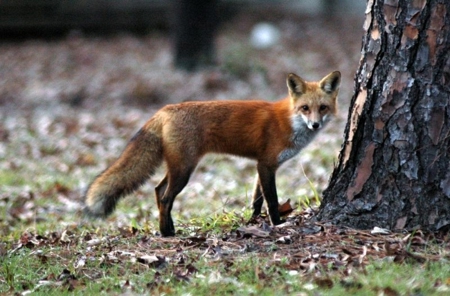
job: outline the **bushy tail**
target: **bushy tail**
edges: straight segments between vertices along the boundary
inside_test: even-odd
[[[85,198],[85,207],[84,211],[86,215],[96,217],[105,217],[113,212],[119,200],[126,195],[138,189],[155,171],[161,164],[163,160],[162,143],[161,133],[144,127],[132,138],[119,158],[108,168],[97,177],[88,188]]]

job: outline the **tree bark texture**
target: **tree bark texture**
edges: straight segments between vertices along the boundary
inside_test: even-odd
[[[337,224],[366,229],[376,226],[392,229],[405,229],[448,230],[450,225],[450,0],[369,0],[367,6],[361,60],[355,78],[355,86],[341,152],[328,187],[323,194],[323,202],[318,215],[319,220],[330,220]]]

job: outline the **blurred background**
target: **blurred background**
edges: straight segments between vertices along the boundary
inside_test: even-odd
[[[361,14],[365,6],[365,1],[351,0],[217,0],[201,1],[195,0],[191,1],[181,0],[94,0],[90,1],[82,0],[1,0],[0,5],[0,25],[3,33],[8,32],[14,32],[18,34],[49,34],[75,29],[91,30],[108,29],[127,29],[144,31],[150,28],[169,28],[170,24],[174,19],[174,11],[183,5],[204,6],[210,10],[215,6],[220,13],[220,20],[227,20],[240,11],[246,11],[250,13],[262,10],[271,11],[282,10],[300,14]],[[186,8],[185,13],[189,13]]]
[[[30,219],[48,219],[48,213],[63,213],[77,211],[81,208],[82,195],[90,181],[118,156],[134,133],[155,111],[165,104],[193,100],[255,99],[274,100],[287,96],[286,75],[292,71],[307,80],[318,80],[333,70],[340,70],[343,76],[340,94],[340,116],[300,156],[280,169],[277,181],[281,200],[292,197],[296,200],[312,194],[310,179],[319,193],[325,187],[341,144],[350,99],[353,92],[353,78],[359,63],[366,2],[358,0],[285,1],[253,0],[168,1],[148,0],[1,0],[0,5],[0,185],[0,204],[6,213],[4,225]],[[174,212],[187,216],[201,208],[210,213],[235,203],[240,208],[249,205],[254,175],[254,163],[241,159],[214,156],[203,162],[178,200],[185,199],[175,206]],[[147,209],[154,217],[153,187],[162,176],[158,174],[136,194],[143,199],[130,199],[129,205],[146,201],[138,206],[143,217],[148,217]],[[218,201],[217,206],[202,207],[206,200]]]
[[[297,0],[220,0],[199,1],[177,0],[172,1],[146,0],[0,0],[0,67],[0,104],[12,102],[19,103],[22,99],[47,102],[56,100],[79,106],[92,97],[96,101],[113,98],[140,103],[164,103],[172,100],[178,101],[220,98],[225,90],[227,98],[234,82],[240,82],[235,98],[255,95],[272,99],[285,93],[284,81],[286,73],[293,72],[315,80],[336,68],[352,76],[356,65],[352,64],[349,70],[347,63],[358,59],[365,5],[364,1],[348,0]],[[184,76],[171,70],[204,71],[208,76],[190,81],[194,89],[171,89],[171,80],[179,82],[199,76]]]

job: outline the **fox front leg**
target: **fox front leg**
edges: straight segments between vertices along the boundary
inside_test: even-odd
[[[272,225],[277,225],[282,223],[279,212],[278,207],[279,206],[276,188],[275,176],[276,168],[274,168],[258,163],[257,167],[259,184],[259,189],[262,193],[266,202],[269,214],[270,220]],[[257,201],[255,209],[260,209],[260,202]]]

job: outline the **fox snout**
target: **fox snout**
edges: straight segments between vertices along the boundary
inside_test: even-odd
[[[317,130],[321,128],[322,126],[321,122],[308,122],[308,128],[312,130]]]
[[[317,131],[324,127],[324,125],[328,122],[328,118],[329,119],[327,115],[321,116],[314,116],[315,114],[313,113],[311,113],[307,115],[302,114],[302,118],[304,122],[308,129],[313,131]]]

